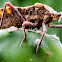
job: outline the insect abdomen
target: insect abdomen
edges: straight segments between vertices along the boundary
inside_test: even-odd
[[[3,21],[2,24],[1,29],[8,28],[12,26],[17,26],[15,27],[20,28],[22,25],[23,21],[19,16],[16,11],[11,8],[6,8],[5,12],[4,13]],[[0,20],[1,22],[1,18],[3,11],[3,9],[0,9]],[[17,9],[17,8],[16,7],[16,9]]]

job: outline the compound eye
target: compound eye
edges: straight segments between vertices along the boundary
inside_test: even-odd
[[[51,14],[54,15],[54,13]]]

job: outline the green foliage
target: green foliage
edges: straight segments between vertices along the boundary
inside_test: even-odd
[[[27,32],[27,38],[24,42],[21,48],[20,45],[20,44],[24,36],[22,31],[16,31],[8,33],[9,32],[5,29],[6,30],[0,30],[0,62],[62,62],[62,45],[59,40],[56,40],[59,38],[56,38],[53,36],[46,34],[39,49],[38,53],[36,53],[36,46],[35,41],[36,39],[40,39],[41,37],[41,35],[36,33],[31,32]],[[50,55],[47,54],[50,53]]]

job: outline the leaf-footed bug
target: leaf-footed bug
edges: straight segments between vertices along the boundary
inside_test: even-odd
[[[43,28],[43,31],[40,42],[39,43],[37,46],[36,51],[37,52],[39,47],[40,47],[42,41],[47,30],[46,25],[47,23],[48,25],[48,27],[55,28],[62,28],[62,25],[53,25],[55,26],[50,25],[51,22],[57,20],[57,19],[60,15],[59,21],[57,22],[60,22],[62,18],[62,12],[57,13],[57,12],[50,7],[44,4],[38,3],[33,4],[35,5],[24,7],[17,7],[13,6],[10,2],[9,2],[5,3],[5,4],[3,9],[0,9],[0,29],[8,28],[12,26],[14,26],[18,28],[23,28],[24,34],[24,38],[21,43],[20,45],[21,47],[23,43],[26,38],[26,29],[32,29],[37,28],[38,30],[37,31],[33,31],[36,32],[41,33],[39,30],[41,27]],[[9,7],[6,8],[7,4]]]

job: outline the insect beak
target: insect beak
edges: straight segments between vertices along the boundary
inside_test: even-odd
[[[61,15],[58,21],[58,23],[61,22],[62,18],[62,15]]]
[[[62,12],[58,13],[58,18],[60,15],[59,21],[58,19],[58,23],[61,22],[62,18]]]

